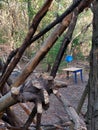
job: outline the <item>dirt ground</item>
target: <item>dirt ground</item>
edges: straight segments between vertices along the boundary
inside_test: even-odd
[[[83,68],[83,82],[81,82],[80,76],[78,73],[78,80],[77,85],[74,81],[74,76],[71,72],[70,74],[70,78],[68,80],[66,77],[66,72],[62,71],[62,73],[58,74],[56,78],[56,79],[66,82],[66,83],[68,86],[67,88],[63,88],[59,89],[59,91],[65,98],[66,99],[70,102],[71,106],[73,106],[76,110],[79,101],[83,92],[88,81],[88,72],[89,66],[87,62],[83,62],[83,63],[80,61],[75,61],[74,63],[69,65],[69,67],[71,66]],[[54,95],[51,95],[50,98],[50,109],[49,107],[48,111],[44,112],[42,122],[45,123],[51,123],[49,124],[54,123],[60,121],[60,119],[65,120],[67,119],[67,115],[65,111],[64,110],[62,105]],[[83,115],[86,112],[87,108],[87,98],[83,106],[82,111]]]
[[[83,68],[83,82],[81,81],[79,73],[78,76],[78,80],[77,85],[74,81],[74,76],[71,72],[70,75],[69,79],[66,78],[66,72],[62,71],[61,73],[57,74],[56,79],[66,82],[66,83],[68,86],[67,88],[63,88],[59,89],[59,91],[65,98],[66,99],[70,102],[71,106],[75,108],[76,110],[79,101],[84,89],[85,89],[86,83],[87,85],[88,79],[89,66],[88,62],[84,61],[85,62],[79,61],[74,61],[73,64],[69,64],[69,67],[73,65],[74,66]],[[68,116],[61,103],[54,95],[51,95],[50,98],[50,106],[48,110],[47,111],[43,111],[42,117],[42,121],[41,123],[45,125],[49,125],[54,124],[60,122],[64,122],[69,120],[68,117]],[[25,122],[27,118],[27,116],[20,107],[19,105],[15,105],[15,107],[14,105],[15,111],[18,116],[19,117]],[[86,100],[82,108],[81,114],[85,114],[87,110],[87,98]],[[31,110],[33,106],[32,103],[27,103],[27,105],[28,105]]]
[[[72,73],[70,73],[70,77],[68,80],[66,77],[66,72],[63,71],[57,74],[56,79],[66,82],[67,86],[68,84],[67,88],[63,88],[59,89],[59,91],[65,98],[66,99],[70,102],[71,106],[75,108],[76,110],[79,101],[84,89],[85,89],[85,87],[88,81],[89,65],[87,61],[73,61],[73,63],[71,63],[67,66],[72,67],[70,66],[74,67],[78,67],[83,68],[83,82],[81,82],[80,76],[78,73],[78,80],[77,85],[74,81],[74,77]],[[42,118],[42,122],[40,123],[48,125],[54,124],[58,122],[63,122],[68,120],[68,116],[62,105],[58,99],[53,95],[51,95],[50,98],[50,106],[48,110],[47,111],[43,111]],[[14,105],[16,115],[22,120],[25,122],[28,116],[26,114],[21,108],[19,105]],[[84,115],[87,110],[87,98],[86,100],[82,108],[81,114],[82,112]],[[31,110],[33,106],[32,103],[27,103],[28,106]]]

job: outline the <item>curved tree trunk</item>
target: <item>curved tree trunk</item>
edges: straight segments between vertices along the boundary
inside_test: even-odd
[[[94,4],[93,3],[93,8],[92,10],[94,15],[93,20],[93,31],[92,44],[92,48],[90,56],[90,76],[89,74],[90,78],[89,76],[90,81],[89,79],[90,82],[88,96],[89,100],[88,101],[88,130],[98,130],[98,0],[96,0]]]

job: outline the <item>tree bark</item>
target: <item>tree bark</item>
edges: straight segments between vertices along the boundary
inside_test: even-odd
[[[69,15],[63,20],[61,24],[60,23],[46,40],[44,44],[41,48],[40,50],[35,56],[26,66],[21,74],[16,80],[14,84],[11,86],[16,87],[17,87],[21,84],[22,84],[35,68],[42,59],[52,46],[55,42],[57,40],[58,36],[62,34],[65,29],[66,29],[69,24],[70,23],[72,14]],[[9,92],[9,93],[1,98],[0,99],[0,111],[1,111],[7,107],[8,107],[16,103],[16,102],[11,96],[11,92]],[[81,4],[81,7],[79,4],[78,10],[81,10],[78,12],[80,12],[92,2],[94,0],[83,0]]]
[[[48,9],[52,1],[50,1],[50,3],[48,3],[49,1],[43,6],[47,6],[45,8],[45,10],[43,9],[44,7],[41,9],[41,11],[39,11],[34,20],[32,21],[34,21],[33,26],[30,26],[34,28],[32,29],[31,29],[27,35],[27,36],[24,41],[23,46],[21,46],[21,47],[16,55],[13,60],[9,67],[7,68],[6,72],[3,76],[0,81],[1,82],[0,87],[1,89],[7,80],[9,76],[15,67],[22,55],[26,48],[27,48],[28,44],[32,43],[31,42],[31,39],[29,38],[32,38],[33,34],[34,34],[39,23],[42,18],[48,10]],[[62,15],[61,18],[62,24],[61,22],[60,26],[57,26],[59,27],[54,30],[58,32],[54,32],[53,35],[51,34],[48,39],[47,38],[45,45],[47,42],[48,46],[47,44],[48,48],[47,51],[49,51],[49,50],[53,45],[58,38],[58,36],[60,36],[69,25],[69,24],[71,20],[72,13],[69,13],[72,11],[68,10],[67,9],[67,14],[66,11],[64,15],[63,17]],[[81,4],[77,3],[81,1],[76,1],[78,2],[75,4],[79,5],[78,4],[80,5],[77,7],[79,11],[79,13],[82,12],[85,7],[89,6],[89,4],[94,0],[84,0],[80,3]],[[35,68],[42,59],[45,56],[40,56],[44,54],[44,55],[48,52],[46,52],[44,53],[40,55],[39,54],[40,59],[41,60],[37,61],[36,66],[34,66],[34,70]],[[63,20],[62,22],[62,20],[64,17],[65,16],[68,16]],[[41,37],[38,35],[39,36],[35,38],[36,41],[36,38]],[[51,42],[51,45],[48,44]],[[76,7],[76,6],[77,5],[73,6]],[[59,19],[58,21],[60,22]],[[40,12],[42,11],[42,13]],[[34,41],[34,39],[32,40]],[[41,16],[40,14],[41,13]]]
[[[1,112],[12,105],[14,105],[16,103],[22,102],[26,102],[28,101],[36,103],[36,101],[40,99],[44,101],[42,101],[44,104],[43,109],[47,109],[49,106],[49,104],[48,93],[49,95],[53,92],[51,91],[56,91],[61,87],[67,87],[67,84],[66,86],[65,82],[55,80],[52,78],[51,80],[49,76],[48,80],[47,78],[43,76],[43,78],[41,77],[37,78],[36,76],[36,81],[35,83],[35,79],[30,80],[25,82],[24,84],[17,88],[15,87],[12,88],[10,92],[0,98],[0,112]]]
[[[94,17],[93,18],[93,32],[92,43],[92,47],[90,57],[90,69],[89,80],[90,82],[88,96],[88,117],[87,115],[88,119],[88,130],[98,130],[98,0],[96,0],[93,5],[93,8],[92,9]]]
[[[1,90],[3,86],[7,80],[9,76],[15,67],[16,65],[19,61],[27,47],[29,46],[32,38],[40,22],[47,12],[51,4],[51,2],[54,0],[47,0],[43,6],[38,12],[34,18],[31,25],[28,33],[27,34],[26,38],[24,40],[22,45],[19,49],[17,53],[13,59],[11,63],[8,67],[6,71],[2,77],[0,81],[0,88]]]
[[[80,114],[82,106],[83,106],[85,100],[88,93],[89,84],[89,82],[86,86],[80,99],[77,107],[77,113]]]
[[[78,7],[82,2],[81,0],[76,0],[78,1],[74,1],[71,6],[70,5],[68,9],[66,9],[66,11],[64,13],[55,20],[50,24],[41,32],[37,35],[39,36],[35,36],[31,41],[32,42],[37,38],[41,36],[47,32],[56,25],[61,22],[62,22],[63,19],[68,15],[72,13],[74,9]]]
[[[52,68],[51,73],[50,75],[54,77],[55,78],[57,71],[63,56],[65,51],[66,51],[67,48],[71,40],[74,29],[77,21],[78,13],[77,8],[73,13],[73,17],[70,24],[67,32],[66,33],[60,48],[56,58],[54,64]]]
[[[51,35],[47,38],[45,42],[38,52],[36,54],[32,60],[31,58],[31,60],[26,66],[21,74],[16,80],[16,82],[11,86],[17,87],[23,83],[26,79],[33,71],[39,63],[44,57],[53,45],[57,39],[59,35],[61,35],[65,29],[69,24],[71,20],[72,19],[70,19],[72,14],[70,14],[69,16],[68,14],[67,20],[65,17],[65,21],[61,22],[63,23],[57,26],[59,27],[56,27],[54,31],[53,30],[53,34],[52,32]],[[84,2],[86,5],[88,4]],[[84,7],[84,3],[82,6]],[[79,8],[82,9],[82,7]]]

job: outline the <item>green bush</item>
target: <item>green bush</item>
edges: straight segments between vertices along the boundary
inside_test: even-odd
[[[6,43],[7,39],[3,37],[3,33],[4,32],[0,31],[0,44],[2,44]]]

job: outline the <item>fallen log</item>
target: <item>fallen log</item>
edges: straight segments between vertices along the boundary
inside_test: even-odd
[[[46,46],[45,44],[41,49],[39,54],[39,51],[38,54],[36,54],[35,58],[30,61],[32,62],[28,63],[28,64],[25,68],[25,69],[13,85],[13,87],[17,87],[24,82],[24,81],[31,73],[35,68],[42,58],[41,57],[43,54],[43,50],[44,46]],[[0,109],[1,112],[4,108],[5,110],[5,107],[13,105],[15,102],[13,98],[11,98],[11,92],[9,92],[9,93],[0,99],[0,106],[2,106]],[[83,0],[83,2],[79,5],[78,10],[79,8],[79,12],[80,12],[94,0]],[[65,19],[65,23],[63,20],[62,25],[63,27],[65,24],[65,29],[68,25],[68,23],[71,23],[69,21],[71,20],[68,15],[69,20],[68,18],[67,21]],[[10,102],[8,103],[2,103],[5,101],[7,100],[5,99],[10,99],[8,101]],[[51,42],[49,38],[47,41],[46,39],[46,43],[49,42]],[[64,31],[64,29],[63,31],[64,27],[61,28],[63,28],[61,32]],[[58,35],[59,36],[58,32],[57,34],[56,37],[56,39]],[[53,37],[55,36],[53,35],[52,35]],[[46,50],[47,50],[47,46],[48,47],[47,45]],[[54,32],[56,33],[56,32],[58,31]],[[67,23],[67,26],[66,25]]]
[[[50,76],[44,75],[39,75],[39,77],[35,77],[32,79],[28,79],[30,80],[25,81],[25,83],[21,85],[17,88],[16,87],[12,87],[10,92],[7,93],[7,94],[0,98],[0,103],[2,104],[0,108],[0,111],[4,110],[12,105],[17,104],[15,103],[25,102],[30,101],[28,102],[32,102],[35,104],[35,108],[38,110],[36,112],[34,109],[35,113],[34,115],[34,111],[32,116],[32,111],[26,123],[25,125],[24,123],[23,129],[26,130],[27,130],[27,129],[32,122],[36,114],[37,114],[38,118],[37,119],[37,124],[38,130],[42,129],[40,127],[40,123],[42,110],[47,110],[49,107],[49,97],[51,93],[56,92],[57,92],[59,88],[63,87],[67,87],[66,83],[61,81],[58,81],[54,79]],[[12,104],[9,103],[11,102]]]
[[[56,96],[62,104],[70,119],[74,124],[74,130],[87,130],[86,125],[83,120],[79,117],[75,110],[70,104],[67,99],[64,98],[64,96],[58,93],[55,94]]]

